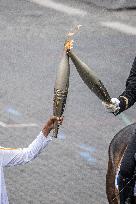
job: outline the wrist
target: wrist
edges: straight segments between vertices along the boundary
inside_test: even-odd
[[[120,99],[124,99],[123,100],[125,104],[125,109],[129,108],[128,107],[128,98],[124,96],[120,95],[122,96],[119,96]]]
[[[46,125],[42,131],[43,134],[46,138],[50,132],[49,128],[48,128]]]
[[[46,137],[43,133],[43,131],[41,130],[38,136],[39,137],[41,141],[45,142],[53,140],[52,139],[52,137],[50,136]]]

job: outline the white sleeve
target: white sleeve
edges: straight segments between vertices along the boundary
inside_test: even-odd
[[[12,166],[19,165],[27,163],[37,157],[41,152],[48,144],[52,139],[50,138],[52,137],[45,137],[41,131],[40,133],[37,137],[27,148],[17,149],[4,148],[0,148],[0,162],[1,166],[5,167],[6,166]]]

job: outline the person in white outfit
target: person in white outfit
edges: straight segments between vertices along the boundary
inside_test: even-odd
[[[8,148],[0,147],[0,204],[9,204],[7,192],[4,178],[3,167],[7,167],[11,166],[22,165],[27,163],[32,160],[36,158],[47,145],[52,140],[50,136],[48,136],[50,132],[53,128],[55,122],[58,121],[61,125],[62,121],[62,118],[59,118],[55,116],[52,116],[47,122],[44,126],[42,130],[33,142],[26,148]]]

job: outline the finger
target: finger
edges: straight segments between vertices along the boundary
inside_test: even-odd
[[[58,123],[61,125],[63,121],[63,117],[61,117],[58,119]]]
[[[57,122],[61,124],[63,121],[63,117],[52,116],[50,119],[53,123]]]
[[[106,109],[111,108],[111,105],[107,104],[103,105],[106,107],[104,108],[108,108]]]
[[[58,117],[56,116],[52,116],[51,119],[53,120],[57,120]]]
[[[59,125],[62,125],[62,121],[60,119],[58,122]]]
[[[58,119],[58,117],[56,116],[52,116],[50,119],[51,122],[53,123],[57,121]]]

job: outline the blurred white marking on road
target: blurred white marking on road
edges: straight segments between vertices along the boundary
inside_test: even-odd
[[[1,121],[0,122],[0,126],[5,127],[6,127],[6,124]]]
[[[6,126],[10,128],[11,126],[11,128],[14,127],[38,127],[38,125],[33,123],[30,123],[26,124],[9,124]]]
[[[51,0],[30,0],[30,1],[46,7],[62,12],[68,14],[68,15],[81,16],[83,17],[84,16],[88,13],[87,12],[82,10],[71,7],[60,3],[57,3]]]
[[[130,26],[120,22],[101,22],[101,24],[100,22],[101,26],[112,28],[112,29],[117,30],[123,33],[131,35],[136,35],[136,27]]]
[[[1,121],[0,122],[0,126],[8,128],[12,128],[17,127],[17,128],[28,127],[38,127],[38,124],[32,123],[22,124],[24,123],[20,124],[7,124]]]

